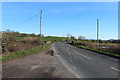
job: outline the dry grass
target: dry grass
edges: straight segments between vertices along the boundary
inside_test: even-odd
[[[39,38],[31,37],[27,37],[21,40],[15,40],[15,37],[9,34],[4,34],[2,40],[2,53],[4,54],[8,53],[7,54],[14,52],[20,51],[33,48],[34,47],[39,46],[43,44],[40,40]]]
[[[75,42],[75,44],[87,47],[92,48],[103,51],[112,53],[116,54],[120,54],[120,44],[114,43],[101,43],[100,42],[99,47],[98,49],[97,43],[93,42],[79,41],[77,42]],[[107,47],[105,48],[100,48],[102,47]]]

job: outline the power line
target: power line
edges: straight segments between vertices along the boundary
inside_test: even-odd
[[[19,27],[24,24],[31,20],[32,19],[39,15],[39,13],[36,14],[24,21],[19,24],[12,27],[11,28]]]

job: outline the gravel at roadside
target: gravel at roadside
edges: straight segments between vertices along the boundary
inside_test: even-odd
[[[2,67],[2,77],[5,78],[75,78],[75,76],[72,76],[74,75],[70,73],[66,68],[67,67],[64,67],[57,57],[56,55],[52,56],[51,57],[50,53],[46,52],[41,52],[43,53],[40,53],[32,55],[17,59],[9,61],[7,61],[3,62]]]

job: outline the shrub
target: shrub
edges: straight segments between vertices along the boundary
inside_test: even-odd
[[[7,34],[3,36],[3,44],[2,48],[3,54],[6,53],[10,53],[24,50],[30,49],[34,47],[39,46],[43,44],[40,39],[41,38],[31,37],[27,37],[21,40],[19,40],[15,41],[15,37],[11,35]]]
[[[30,37],[26,37],[28,38],[24,38],[24,39],[20,41],[23,43],[25,43],[33,45],[41,45],[42,43],[40,39],[41,38],[37,38],[33,37],[34,38]]]
[[[11,35],[13,34],[8,34],[4,33],[2,36],[2,43],[8,44],[6,43],[14,42],[15,40],[15,36]]]
[[[110,52],[111,53],[120,55],[120,44],[112,43],[99,43],[99,47],[98,49],[97,43],[93,42],[80,41],[76,41],[75,44],[78,45],[84,46],[90,48],[96,49],[101,51]],[[106,47],[107,48],[102,48],[102,47]]]

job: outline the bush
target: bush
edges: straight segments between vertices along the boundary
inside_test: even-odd
[[[24,39],[20,41],[23,43],[25,43],[33,45],[41,45],[42,43],[40,39],[41,38],[36,38],[32,37],[34,38],[30,37],[26,37],[28,38],[24,38]]]
[[[14,42],[15,40],[15,36],[14,36],[11,34],[5,34],[5,32],[2,36],[2,43],[8,44],[6,43]]]
[[[2,40],[3,40],[2,50],[3,54],[6,53],[10,53],[24,50],[30,49],[38,46],[43,45],[43,42],[41,42],[40,38],[32,37],[27,37],[21,40],[18,40],[16,41],[14,36],[13,36],[9,34],[6,34],[4,35]]]
[[[2,35],[2,52],[5,53],[3,52],[8,52],[9,50],[8,49],[9,45],[13,43],[14,41],[15,43],[15,38],[12,34],[8,34],[4,33]],[[9,47],[12,48],[12,46]]]
[[[93,42],[80,41],[76,41],[75,44],[78,45],[84,46],[89,48],[96,49],[98,50],[107,52],[120,55],[120,44],[112,43],[99,43],[99,47],[98,49],[97,43]],[[102,48],[102,47],[106,47],[107,48]]]

